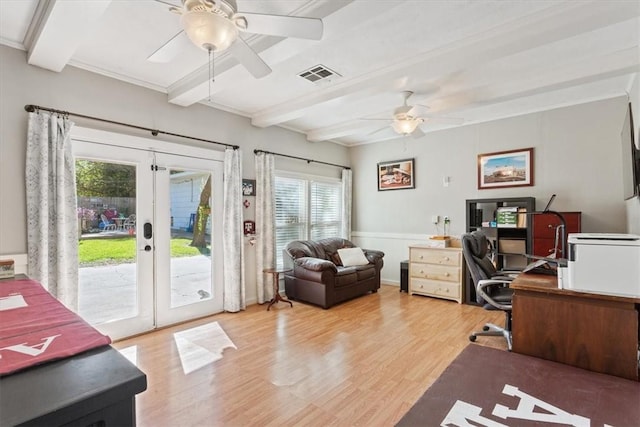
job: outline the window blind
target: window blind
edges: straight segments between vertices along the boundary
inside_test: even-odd
[[[280,269],[283,265],[283,259],[282,252],[287,243],[293,240],[319,239],[339,236],[342,222],[341,213],[342,188],[340,181],[323,181],[285,176],[275,176],[275,215],[276,227],[275,246],[277,265]]]

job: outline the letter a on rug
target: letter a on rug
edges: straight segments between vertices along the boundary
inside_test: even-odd
[[[396,425],[401,427],[416,426],[486,426],[491,427],[514,426],[522,427],[537,426],[618,426],[640,426],[640,383],[625,379],[593,372],[554,362],[476,345],[468,345]]]

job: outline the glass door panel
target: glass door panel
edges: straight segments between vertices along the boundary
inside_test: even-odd
[[[221,263],[221,215],[213,215],[214,211],[221,212],[222,204],[222,175],[220,162],[165,154],[156,154],[156,163],[158,167],[156,174],[156,248],[158,259],[164,262],[157,264],[157,296],[158,300],[157,315],[158,325],[161,326],[196,317],[222,311],[222,288],[213,284],[222,284],[222,268],[216,266]]]
[[[110,146],[107,151],[102,144],[74,141],[74,153],[76,160],[76,171],[79,229],[78,252],[79,256],[78,311],[83,318],[98,329],[115,339],[153,329],[153,255],[151,243],[138,230],[138,218],[152,220],[152,193],[144,190],[152,186],[152,177],[150,168],[152,157],[145,151]]]

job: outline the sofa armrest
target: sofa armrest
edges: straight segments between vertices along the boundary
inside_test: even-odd
[[[319,271],[332,270],[337,273],[337,268],[334,263],[329,261],[318,258],[308,257],[302,257],[294,260],[295,265],[312,271]]]
[[[385,256],[384,252],[376,250],[367,249],[363,249],[365,256],[370,263],[375,264]]]

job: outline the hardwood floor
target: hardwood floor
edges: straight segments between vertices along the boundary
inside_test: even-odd
[[[380,291],[333,307],[327,310],[297,302],[291,307],[287,304],[279,303],[266,312],[266,305],[254,305],[240,313],[224,313],[119,342],[113,346],[135,356],[138,365],[148,376],[148,389],[136,397],[138,426],[352,426],[392,426],[402,417],[465,346],[470,345],[485,345],[506,350],[506,341],[493,337],[479,337],[476,344],[468,342],[470,332],[480,329],[485,322],[503,324],[503,314],[453,302],[400,293],[397,287],[383,285]],[[221,359],[214,361],[216,334],[213,321],[222,328],[237,348],[226,348]],[[194,339],[183,338],[190,330],[195,331]],[[189,372],[200,364],[205,365]]]

